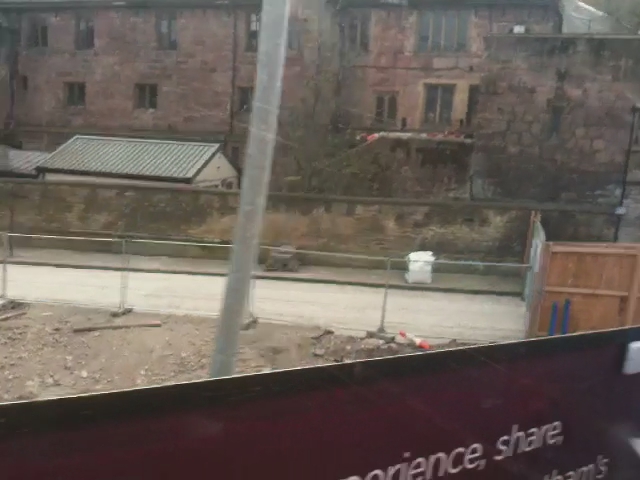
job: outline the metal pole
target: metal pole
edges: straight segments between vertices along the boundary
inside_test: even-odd
[[[235,368],[235,358],[253,270],[259,250],[259,242],[269,184],[281,97],[282,81],[288,26],[289,0],[270,0],[262,3],[261,24],[259,40],[256,93],[253,104],[246,162],[242,184],[239,215],[235,229],[231,263],[210,371],[211,377],[221,377],[233,375]]]
[[[385,324],[387,305],[390,278],[391,262],[391,258],[388,258],[386,262],[386,274],[384,291],[383,295],[383,299],[381,315],[380,324],[377,330],[377,333],[382,334],[386,333]]]
[[[124,314],[126,310],[127,299],[128,291],[129,269],[129,256],[126,249],[126,239],[123,239],[121,243],[122,265],[120,286],[120,290],[119,313]]]
[[[624,204],[626,195],[628,174],[630,165],[631,156],[633,151],[638,121],[638,115],[640,111],[640,104],[636,104],[631,108],[632,116],[632,120],[630,128],[629,139],[623,169],[623,175],[622,188],[619,205],[616,211],[616,226],[614,232],[614,242],[618,242],[620,229],[622,221],[622,217],[624,214]]]
[[[9,233],[4,233],[3,236],[4,251],[2,263],[2,283],[1,290],[0,294],[2,299],[7,299],[8,293],[8,266],[7,264],[10,253],[11,248],[10,244],[11,238]]]

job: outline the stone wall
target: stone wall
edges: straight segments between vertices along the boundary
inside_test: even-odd
[[[50,150],[58,146],[75,133],[140,136],[215,141],[225,138],[231,146],[238,148],[240,160],[244,146],[244,135],[250,115],[239,110],[239,89],[255,87],[257,53],[247,50],[249,15],[260,10],[261,0],[212,2],[211,7],[203,8],[201,3],[188,1],[165,10],[152,8],[101,7],[87,11],[75,8],[37,9],[20,12],[19,21],[22,32],[22,44],[19,54],[19,72],[21,79],[17,85],[18,98],[16,108],[17,125],[26,148]],[[292,1],[290,21],[296,40],[289,43],[284,79],[283,105],[296,104],[308,77],[315,71],[318,39],[328,17],[317,12],[324,3],[310,0]],[[176,50],[164,50],[158,46],[156,17],[166,11],[176,14]],[[91,15],[95,27],[94,48],[77,51],[74,42],[76,15]],[[157,109],[135,109],[135,84],[157,84]],[[83,82],[86,86],[86,105],[81,107],[66,106],[65,82]],[[33,20],[40,22],[48,27],[48,46],[35,48],[29,47],[28,38]]]
[[[560,29],[558,12],[547,5],[503,6],[499,5],[471,8],[465,49],[457,52],[419,52],[417,46],[418,23],[421,11],[430,11],[426,4],[423,9],[378,8],[370,10],[371,39],[369,51],[365,53],[352,53],[343,47],[343,106],[347,111],[353,126],[365,128],[376,127],[373,123],[377,93],[396,93],[398,101],[397,118],[393,124],[387,123],[384,128],[400,128],[404,118],[407,129],[419,129],[424,128],[425,84],[445,84],[456,85],[451,125],[441,125],[445,129],[459,126],[461,121],[466,122],[469,92],[469,86],[479,83],[485,59],[485,45],[483,40],[486,35],[505,33],[516,24],[525,25],[532,33],[552,33]],[[454,7],[454,11],[465,8],[463,3]],[[353,11],[348,10],[344,15],[350,15]]]
[[[451,258],[510,260],[521,260],[531,211],[525,209],[486,208],[482,203],[454,202],[436,204],[427,202],[310,196],[291,194],[274,194],[269,197],[262,243],[274,245],[288,243],[302,249],[359,253],[379,255],[396,254],[403,255],[417,248],[427,249]],[[224,241],[231,241],[239,198],[237,193],[174,188],[170,189],[121,186],[20,182],[2,184],[2,208],[0,212],[0,229],[21,232],[66,232],[139,233],[162,237],[185,237]]]
[[[476,127],[476,144],[473,161],[474,195],[480,197],[524,198],[545,201],[618,203],[620,199],[625,156],[631,120],[631,108],[638,93],[640,37],[540,36],[503,35],[486,37],[488,61],[481,82],[481,92]]]

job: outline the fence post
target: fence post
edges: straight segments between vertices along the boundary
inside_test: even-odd
[[[8,266],[7,264],[10,253],[11,248],[10,243],[10,234],[6,232],[3,235],[3,248],[2,271],[2,281],[1,290],[0,294],[2,299],[7,299],[8,291]]]
[[[127,313],[127,299],[128,293],[129,271],[129,265],[130,261],[129,256],[126,249],[126,239],[121,240],[121,254],[122,258],[121,273],[120,289],[119,302],[119,313],[123,314]]]
[[[376,333],[382,334],[386,333],[385,325],[388,294],[390,279],[391,262],[391,258],[387,258],[386,262],[385,283],[383,297],[383,301],[382,305],[380,323]]]

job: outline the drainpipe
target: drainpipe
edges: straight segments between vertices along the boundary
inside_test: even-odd
[[[632,118],[627,149],[624,163],[623,172],[622,189],[619,204],[615,211],[616,215],[616,225],[614,233],[614,242],[618,242],[619,234],[623,215],[626,213],[624,205],[627,189],[627,182],[631,157],[634,148],[635,140],[635,136],[638,126],[638,116],[640,113],[640,104],[636,104],[631,107]]]
[[[232,58],[231,81],[231,87],[230,106],[228,135],[231,136],[234,132],[235,110],[236,80],[237,74],[236,70],[237,66],[237,49],[238,45],[237,24],[237,9],[233,6],[233,23],[232,46]]]

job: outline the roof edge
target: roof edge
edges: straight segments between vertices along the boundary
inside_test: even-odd
[[[190,184],[192,177],[170,177],[143,175],[127,174],[117,174],[105,172],[101,172],[73,170],[54,168],[43,166],[36,166],[35,171],[39,174],[47,174],[47,173],[68,175],[118,179],[162,182],[182,184]]]
[[[138,9],[170,7],[181,8],[197,8],[201,9],[254,7],[262,4],[262,0],[38,0],[30,1],[11,0],[7,1],[0,1],[0,10],[54,10],[78,8],[117,8],[121,9],[132,8]]]

